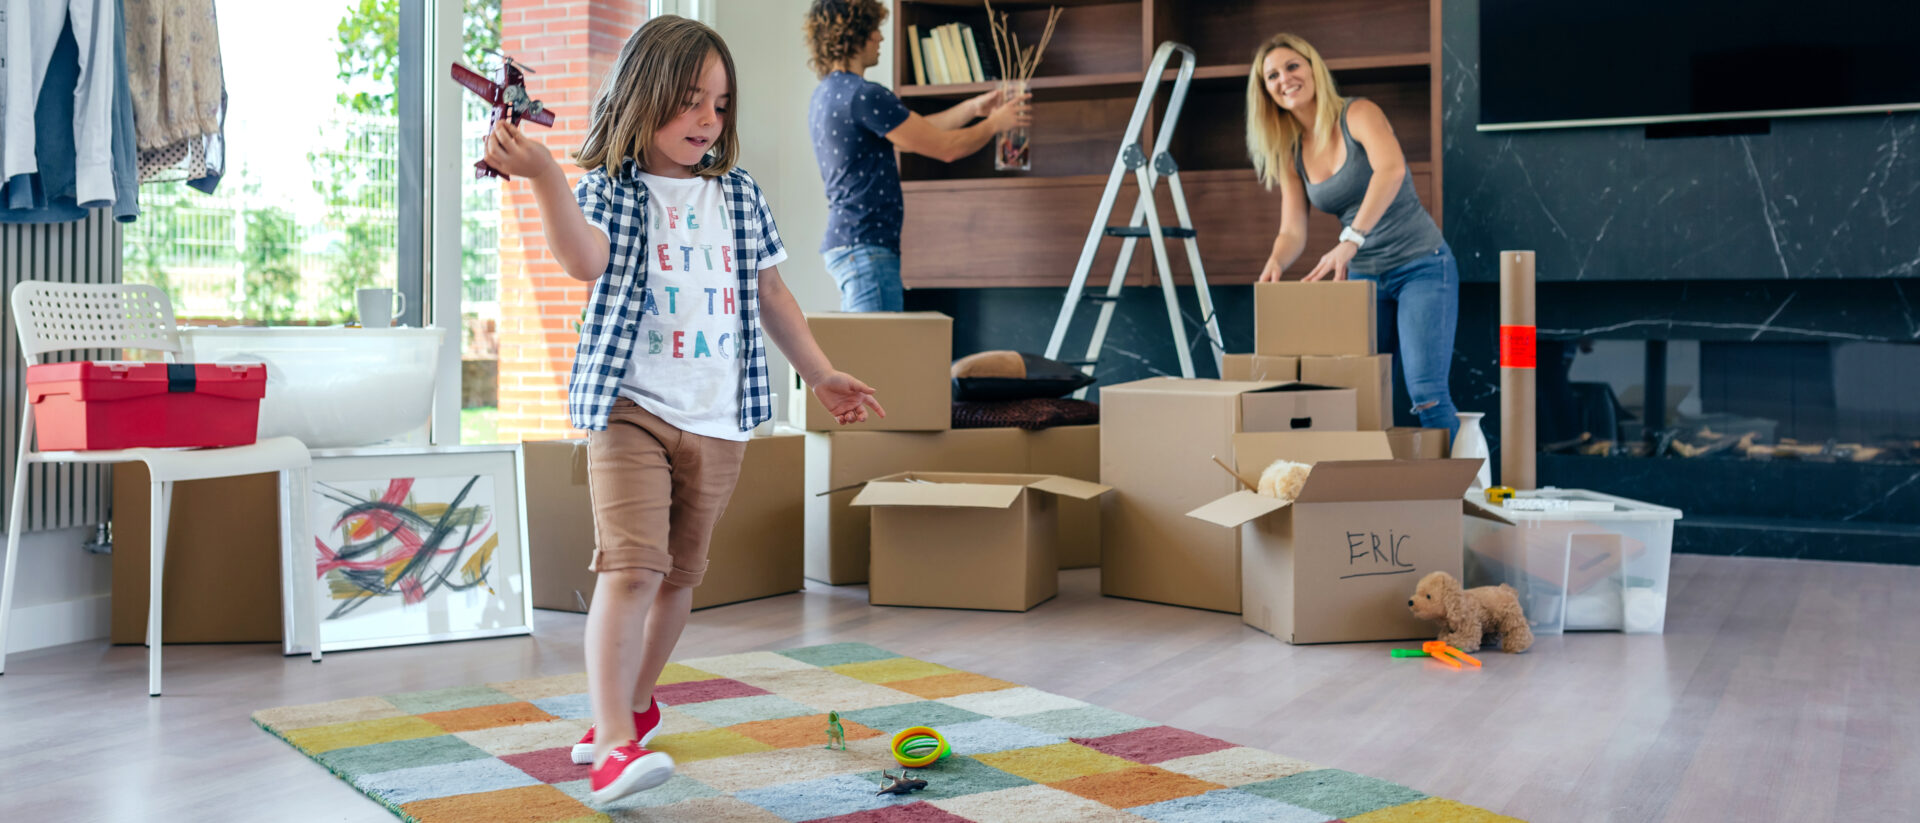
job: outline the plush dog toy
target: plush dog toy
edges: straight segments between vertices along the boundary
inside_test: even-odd
[[[1283,460],[1275,460],[1262,472],[1257,489],[1258,494],[1284,500],[1291,501],[1297,498],[1311,470],[1311,465]]]
[[[1505,584],[1464,589],[1451,574],[1437,571],[1427,575],[1418,583],[1413,597],[1407,603],[1415,617],[1439,623],[1442,629],[1439,640],[1468,653],[1479,650],[1484,634],[1499,634],[1501,651],[1509,653],[1521,653],[1530,647],[1533,637],[1514,589]]]

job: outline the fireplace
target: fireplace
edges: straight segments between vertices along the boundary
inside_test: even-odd
[[[1675,551],[1920,564],[1920,312],[1907,298],[1920,293],[1911,281],[1540,283],[1538,294],[1538,483],[1590,489],[1681,509],[1686,515],[1676,526]],[[1485,427],[1498,457],[1498,373],[1484,365],[1495,357],[1494,284],[1465,285],[1453,392],[1461,409],[1490,411]]]

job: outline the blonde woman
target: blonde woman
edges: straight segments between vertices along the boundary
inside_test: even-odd
[[[1344,227],[1338,241],[1302,279],[1306,281],[1358,279],[1375,280],[1382,351],[1396,355],[1422,426],[1458,431],[1457,413],[1447,385],[1458,314],[1458,266],[1438,227],[1417,199],[1400,146],[1380,106],[1366,99],[1341,97],[1321,56],[1305,39],[1284,32],[1256,49],[1247,90],[1247,143],[1256,172],[1267,187],[1281,189],[1281,227],[1259,281],[1276,282],[1306,247],[1308,205],[1339,217]]]

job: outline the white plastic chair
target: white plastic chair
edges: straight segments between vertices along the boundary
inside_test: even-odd
[[[304,444],[292,437],[265,438],[252,445],[222,448],[44,452],[34,449],[34,408],[23,391],[22,424],[0,598],[0,673],[4,673],[6,638],[27,500],[28,469],[31,464],[50,462],[93,463],[144,462],[151,474],[150,565],[151,570],[147,632],[150,696],[161,694],[162,601],[166,540],[173,482],[273,472],[280,472],[283,591],[289,606],[316,598],[308,578],[304,597],[292,583],[303,576],[293,572],[295,558],[312,558],[312,551],[298,552],[302,535],[307,535],[305,501],[310,455]],[[182,350],[171,302],[165,292],[155,286],[118,284],[74,284],[26,281],[12,289],[11,308],[26,365],[37,365],[47,352],[89,349],[140,349],[163,352],[170,363]],[[314,662],[321,660],[316,601],[300,633],[308,634]]]

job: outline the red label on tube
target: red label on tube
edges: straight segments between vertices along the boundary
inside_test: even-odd
[[[1499,363],[1502,368],[1519,368],[1532,369],[1536,367],[1536,347],[1535,326],[1500,326],[1500,328],[1500,342]]]

